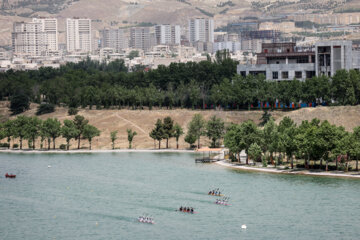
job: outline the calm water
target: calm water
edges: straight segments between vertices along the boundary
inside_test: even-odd
[[[95,154],[0,154],[0,239],[162,239],[359,239],[360,229],[360,180],[353,180],[240,172],[213,165],[194,164],[194,154],[148,153],[104,153]],[[208,189],[219,187],[230,197],[231,206],[221,206],[214,204],[215,197],[206,195]],[[156,225],[149,225],[136,222],[136,218],[143,213],[151,214],[155,219]],[[181,205],[192,206],[199,213],[192,215],[173,211]],[[18,174],[16,179],[4,179],[5,172]],[[246,231],[240,228],[242,224],[248,225]]]

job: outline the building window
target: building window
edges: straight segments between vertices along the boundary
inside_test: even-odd
[[[246,71],[241,71],[240,74],[242,77],[246,77]]]
[[[286,72],[282,72],[282,79],[288,79],[289,78],[289,74],[286,70]]]
[[[302,72],[300,71],[295,71],[295,78],[300,79],[302,79]]]
[[[278,78],[278,72],[272,72],[272,78],[273,80],[277,80]]]
[[[315,71],[306,71],[306,78],[309,79],[310,79],[316,75]]]

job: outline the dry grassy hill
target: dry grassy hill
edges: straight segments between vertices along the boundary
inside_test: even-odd
[[[128,147],[126,129],[131,128],[138,133],[133,144],[135,148],[154,148],[154,142],[148,135],[158,118],[162,119],[168,116],[172,118],[178,123],[187,131],[187,126],[195,113],[201,113],[207,120],[213,115],[220,117],[227,123],[240,123],[248,120],[252,120],[258,123],[263,111],[195,111],[182,109],[170,110],[124,110],[96,110],[80,109],[79,114],[90,120],[89,123],[94,125],[101,130],[101,136],[94,139],[93,146],[94,149],[111,149],[110,132],[117,130],[119,131],[119,138],[116,142],[116,147],[124,149]],[[288,116],[294,120],[298,125],[304,120],[311,120],[315,118],[322,120],[328,120],[330,123],[343,126],[350,131],[356,126],[360,126],[360,106],[347,106],[343,107],[329,107],[307,108],[289,112],[279,111],[270,112],[278,123],[283,117]],[[40,116],[40,118],[45,119],[49,117],[55,117],[62,121],[65,119],[72,119],[74,116],[68,116],[66,108],[57,108],[56,112]],[[11,117],[6,102],[0,102],[0,110],[1,120]],[[23,114],[29,116],[34,116],[37,105],[32,104],[31,109]],[[180,148],[187,148],[188,144],[181,137]],[[175,148],[175,140],[170,140],[170,147]],[[81,142],[83,147],[88,147],[88,144],[85,140]],[[56,144],[64,143],[64,140],[59,140]],[[72,145],[76,148],[76,144],[73,140]],[[201,141],[208,141],[205,137]],[[161,144],[165,148],[165,141]]]

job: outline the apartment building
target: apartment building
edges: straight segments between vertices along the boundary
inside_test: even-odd
[[[12,41],[12,45],[13,53],[16,55],[43,56],[48,54],[49,52],[58,50],[58,34],[57,19],[49,18],[35,18],[30,22],[16,22],[13,24]]]
[[[129,42],[124,29],[103,29],[101,32],[101,47],[104,48],[110,48],[114,49],[118,54],[122,50],[129,47]]]
[[[213,43],[214,41],[214,21],[213,19],[203,18],[196,18],[194,19],[190,19],[188,23],[189,31],[189,40],[191,43],[200,42],[209,42]]]
[[[155,34],[150,27],[135,27],[130,29],[130,47],[137,49],[141,49],[145,51],[146,51],[150,50],[152,46],[154,46],[156,41],[155,38]]]
[[[74,19],[67,18],[66,21],[66,34],[67,52],[70,53],[79,52],[90,53],[92,50],[92,40],[91,21],[90,19],[80,18],[72,18]]]
[[[168,25],[159,25],[155,26],[155,30],[156,42],[157,45],[179,45],[181,40],[181,30],[179,25],[172,25],[166,24]]]
[[[58,51],[58,22],[56,18],[33,18],[33,22],[41,23],[42,29],[42,31],[46,32],[46,35],[47,47],[49,51]]]

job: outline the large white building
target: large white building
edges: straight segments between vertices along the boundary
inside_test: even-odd
[[[101,32],[101,47],[104,48],[111,48],[115,50],[116,52],[120,52],[123,49],[128,48],[129,45],[127,36],[126,35],[124,29],[103,29]]]
[[[213,19],[201,18],[196,18],[194,19],[190,19],[189,22],[189,41],[192,43],[200,41],[201,42],[214,42],[214,21]]]
[[[46,32],[46,36],[47,46],[49,51],[58,51],[58,22],[56,18],[33,18],[33,22],[36,22],[41,23],[42,29],[42,31]]]
[[[91,19],[77,18],[72,19],[68,18],[66,20],[66,34],[67,52],[71,53],[72,52],[83,52],[88,53],[92,51],[92,38],[91,23]]]
[[[166,24],[168,25],[159,25],[155,26],[156,44],[159,45],[178,45],[180,44],[181,36],[181,30],[179,25],[172,25]]]
[[[12,43],[13,53],[17,55],[21,55],[40,56],[47,55],[49,52],[58,50],[58,36],[57,19],[49,18],[34,18],[32,22],[18,22],[14,23],[13,27],[12,38]]]

